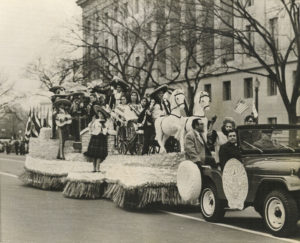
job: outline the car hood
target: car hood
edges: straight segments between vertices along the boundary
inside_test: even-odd
[[[289,175],[291,174],[291,170],[293,170],[297,173],[300,168],[300,155],[296,156],[275,156],[269,155],[271,156],[260,156],[259,158],[247,157],[243,159],[244,164],[247,171],[250,171],[255,172],[255,171],[270,175]]]

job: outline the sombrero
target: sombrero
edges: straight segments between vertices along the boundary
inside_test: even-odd
[[[105,119],[108,119],[110,116],[110,114],[99,105],[98,106],[97,104],[93,106],[93,108],[96,114],[99,112],[101,112]]]
[[[96,86],[92,88],[91,93],[96,93],[100,94],[107,95],[109,91],[109,86],[105,85],[106,86],[97,86],[99,85]]]
[[[74,92],[67,95],[70,97],[74,97],[74,98],[82,96],[84,96],[84,93],[82,92]]]
[[[118,86],[116,85],[120,85],[123,89],[127,89],[129,86],[127,83],[122,80],[118,78],[114,78],[110,83],[110,85],[114,87],[115,88]]]
[[[54,106],[58,107],[60,105],[71,106],[71,102],[67,99],[63,98],[61,99],[59,99],[54,102]]]
[[[168,85],[166,84],[162,85],[159,86],[150,93],[149,95],[152,99],[159,91],[162,91],[164,94],[168,89]]]
[[[65,88],[61,86],[54,86],[52,87],[48,90],[54,93],[56,93],[56,91],[60,89],[65,90]]]
[[[51,100],[53,104],[56,100],[61,99],[67,99],[67,96],[69,95],[61,94],[56,94],[52,96],[51,95]]]

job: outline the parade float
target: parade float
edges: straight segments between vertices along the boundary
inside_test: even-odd
[[[116,203],[119,207],[134,208],[143,208],[154,203],[159,203],[163,205],[178,205],[184,203],[179,195],[176,184],[177,169],[180,162],[184,160],[184,153],[156,154],[142,156],[138,155],[115,155],[111,153],[101,165],[101,173],[92,173],[92,166],[82,153],[74,153],[71,141],[66,141],[65,150],[66,160],[59,160],[55,159],[58,145],[58,140],[50,138],[51,132],[51,128],[42,128],[39,137],[30,139],[29,147],[31,148],[29,153],[26,157],[25,166],[25,171],[19,178],[27,185],[46,190],[55,190],[62,191],[64,196],[70,198],[90,199],[103,198],[110,199]]]
[[[29,153],[26,157],[24,172],[20,177],[24,184],[46,190],[55,190],[62,191],[63,196],[68,198],[87,199],[99,199],[103,198],[111,200],[121,207],[126,208],[144,208],[150,205],[179,205],[191,203],[194,200],[183,200],[180,195],[177,188],[177,172],[179,164],[184,160],[184,153],[156,153],[144,155],[140,155],[136,154],[132,155],[120,154],[119,146],[115,144],[117,133],[112,131],[108,136],[108,152],[109,154],[100,167],[101,173],[92,173],[92,165],[83,154],[86,150],[90,135],[87,129],[81,130],[81,153],[74,149],[72,140],[67,140],[65,144],[65,160],[56,159],[57,150],[59,145],[58,139],[51,138],[51,128],[42,128],[38,137],[31,137],[29,144]],[[179,130],[175,132],[181,135],[183,120],[178,118],[178,121],[174,121],[175,125],[178,124]],[[172,105],[176,106],[176,110],[182,109],[181,105],[185,97],[181,97],[180,104],[176,102],[175,98]],[[183,94],[182,91],[174,90],[174,97]]]

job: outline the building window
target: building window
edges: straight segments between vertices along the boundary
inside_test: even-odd
[[[254,4],[254,0],[246,0],[247,2],[246,1],[246,6],[253,6]]]
[[[223,29],[233,36],[234,28],[233,6],[233,4],[232,0],[222,0],[221,7],[222,11],[221,13],[223,21],[224,22],[228,24],[222,24],[221,28]],[[224,64],[228,61],[230,61],[234,60],[234,38],[230,36],[229,37],[225,36],[221,36],[221,41],[222,59],[221,59],[223,64]]]
[[[251,25],[247,25],[246,28],[246,32],[247,40],[248,40],[250,44],[249,47],[250,47],[248,51],[247,49],[247,54],[249,55],[253,54],[253,50],[250,49],[253,48],[254,48],[254,34],[252,30]]]
[[[124,5],[124,18],[127,18],[128,16],[128,3],[126,3],[128,2],[124,3],[123,7]]]
[[[88,35],[91,31],[91,21],[87,21],[86,32]]]
[[[165,44],[165,40],[163,39],[161,39],[158,44],[158,53],[157,57],[158,61],[158,66],[159,76],[165,76],[166,74],[166,55]]]
[[[205,91],[209,94],[210,100],[212,100],[211,96],[212,98],[211,88],[211,84],[205,84],[204,87],[204,91]]]
[[[140,58],[138,55],[135,59],[135,61],[136,67],[140,67]]]
[[[267,84],[267,92],[268,96],[273,96],[277,95],[277,86],[275,81],[269,78],[268,77]]]
[[[135,0],[135,12],[138,13],[139,13],[139,0]]]
[[[115,6],[114,11],[114,19],[117,20],[118,18],[118,10],[119,12],[118,6]]]
[[[105,54],[108,54],[108,39],[105,39]]]
[[[104,22],[107,23],[108,23],[108,15],[107,11],[104,15]]]
[[[277,118],[275,117],[272,117],[268,118],[268,124],[277,124]]]
[[[253,79],[251,78],[245,78],[244,81],[244,98],[253,98]]]
[[[215,50],[214,43],[214,35],[213,31],[205,33],[205,31],[200,35],[204,36],[202,38],[201,44],[202,54],[202,58],[205,63],[205,64],[212,65],[214,62],[214,48]],[[214,5],[214,1],[209,0],[205,0],[203,6],[204,20],[205,26],[209,29],[214,29],[214,15],[215,17],[214,9],[215,11]]]
[[[150,41],[152,38],[152,31],[151,27],[152,25],[150,21],[148,24],[147,22],[146,29],[146,35]]]
[[[125,31],[124,34],[124,45],[126,49],[128,48],[129,40],[129,36],[128,31]]]
[[[226,81],[224,82],[223,83],[223,100],[231,100],[231,81]]]
[[[276,17],[269,20],[269,22],[271,35],[274,41],[276,49],[277,47],[278,49],[278,43],[279,45],[278,40],[278,18]]]

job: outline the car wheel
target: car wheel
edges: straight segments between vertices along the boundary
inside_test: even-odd
[[[298,215],[298,210],[296,201],[287,191],[281,190],[276,190],[269,193],[266,197],[264,203],[264,221],[268,231],[274,235],[281,237],[289,236],[294,233],[297,227]]]
[[[223,218],[225,213],[224,206],[223,202],[219,199],[217,197],[217,192],[216,188],[213,184],[209,184],[204,186],[200,196],[200,201],[201,211],[205,220],[209,221],[210,222],[215,222],[219,221]]]

